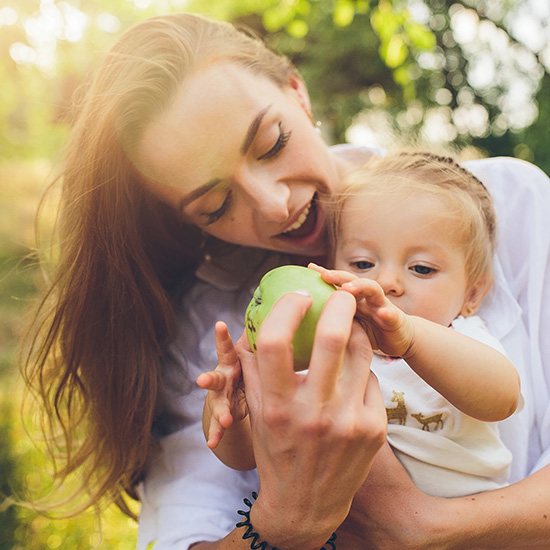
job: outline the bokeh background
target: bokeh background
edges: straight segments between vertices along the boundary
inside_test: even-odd
[[[48,519],[26,508],[1,505],[5,496],[18,495],[23,487],[40,488],[47,482],[49,466],[23,430],[24,424],[32,425],[32,419],[21,413],[22,386],[18,372],[19,348],[26,310],[34,298],[39,272],[35,256],[34,217],[39,200],[59,162],[61,145],[69,129],[72,94],[97,63],[101,53],[131,24],[150,15],[186,10],[237,22],[262,36],[271,47],[290,56],[302,73],[312,96],[314,116],[322,122],[322,132],[329,143],[348,142],[389,148],[396,143],[426,143],[459,149],[464,158],[507,155],[531,161],[550,174],[550,3],[546,0],[41,0],[0,0],[0,550],[61,549],[134,549],[137,525],[112,507],[103,512],[100,524],[93,513],[70,519]],[[47,209],[42,223],[52,223]]]

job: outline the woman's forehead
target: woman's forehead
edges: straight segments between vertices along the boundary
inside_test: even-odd
[[[135,162],[136,166],[145,176],[158,181],[171,181],[184,167],[188,171],[200,166],[203,160],[213,172],[227,160],[226,155],[234,153],[245,139],[251,125],[258,115],[283,97],[283,91],[269,80],[235,64],[215,64],[199,70],[188,79],[178,92],[171,106],[147,127],[139,144]]]

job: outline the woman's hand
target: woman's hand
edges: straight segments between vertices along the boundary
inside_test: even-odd
[[[251,512],[251,521],[256,532],[272,546],[301,550],[320,548],[343,521],[349,512],[354,495],[366,479],[376,452],[385,440],[386,414],[375,378],[370,372],[372,350],[364,331],[353,321],[356,305],[355,298],[350,293],[337,291],[330,297],[318,323],[310,366],[306,374],[293,372],[292,340],[297,327],[311,304],[311,298],[297,293],[285,295],[276,303],[259,330],[256,356],[251,352],[245,336],[240,339],[237,346],[242,365],[252,429],[254,449],[260,482],[260,492]]]

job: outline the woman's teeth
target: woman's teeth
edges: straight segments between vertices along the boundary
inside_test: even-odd
[[[311,202],[303,211],[297,220],[297,221],[292,224],[289,228],[282,232],[285,234],[298,229],[303,225],[307,218],[311,208]]]

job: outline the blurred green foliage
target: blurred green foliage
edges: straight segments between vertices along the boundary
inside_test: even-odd
[[[13,160],[0,162],[0,218],[3,222],[0,228],[0,550],[89,550],[93,548],[104,550],[130,550],[135,548],[136,523],[123,515],[115,508],[109,508],[103,515],[102,527],[93,512],[74,519],[49,519],[24,506],[6,506],[4,498],[9,496],[24,501],[24,489],[36,489],[48,482],[50,467],[43,455],[33,444],[22,426],[32,424],[32,418],[24,418],[24,424],[20,415],[23,390],[17,367],[20,341],[24,329],[27,307],[35,298],[38,268],[30,252],[33,248],[35,211],[50,172],[49,163],[42,160]]]
[[[219,15],[242,22],[264,38],[269,45],[293,59],[308,85],[316,116],[322,121],[324,134],[328,141],[339,143],[367,135],[367,145],[391,147],[393,143],[426,143],[467,149],[476,156],[514,156],[532,161],[550,174],[550,157],[545,136],[549,133],[550,39],[550,10],[531,0],[423,0],[301,0],[271,1],[246,2],[249,9],[229,7],[237,3],[228,2]],[[199,2],[206,11],[215,10],[217,0],[203,0]]]
[[[370,145],[390,146],[394,141],[421,140],[475,149],[477,155],[510,155],[533,161],[550,174],[547,136],[550,130],[550,53],[549,10],[528,0],[55,0],[4,0],[0,6],[0,218],[3,222],[0,228],[0,495],[17,494],[22,487],[41,487],[49,467],[25,434],[19,414],[22,391],[17,369],[17,356],[26,305],[35,297],[36,265],[27,258],[34,245],[33,219],[39,196],[44,189],[71,121],[71,96],[116,36],[136,21],[152,15],[185,9],[233,21],[254,31],[272,47],[292,58],[309,87],[314,115],[322,121],[323,134],[329,142],[363,139]],[[92,514],[73,519],[50,520],[24,507],[0,507],[0,550],[61,549],[129,549],[135,546],[136,524],[112,507],[104,513],[102,531]]]
[[[185,9],[242,24],[264,38],[269,45],[293,59],[309,87],[316,116],[322,121],[324,134],[329,142],[342,142],[366,134],[372,140],[366,144],[387,146],[412,140],[477,148],[480,155],[510,155],[531,160],[550,173],[550,156],[544,139],[550,129],[548,120],[550,75],[550,9],[533,0],[138,0],[5,0],[0,15],[0,154],[3,158],[48,156],[57,151],[66,131],[70,113],[71,96],[106,47],[133,22],[155,14]]]

